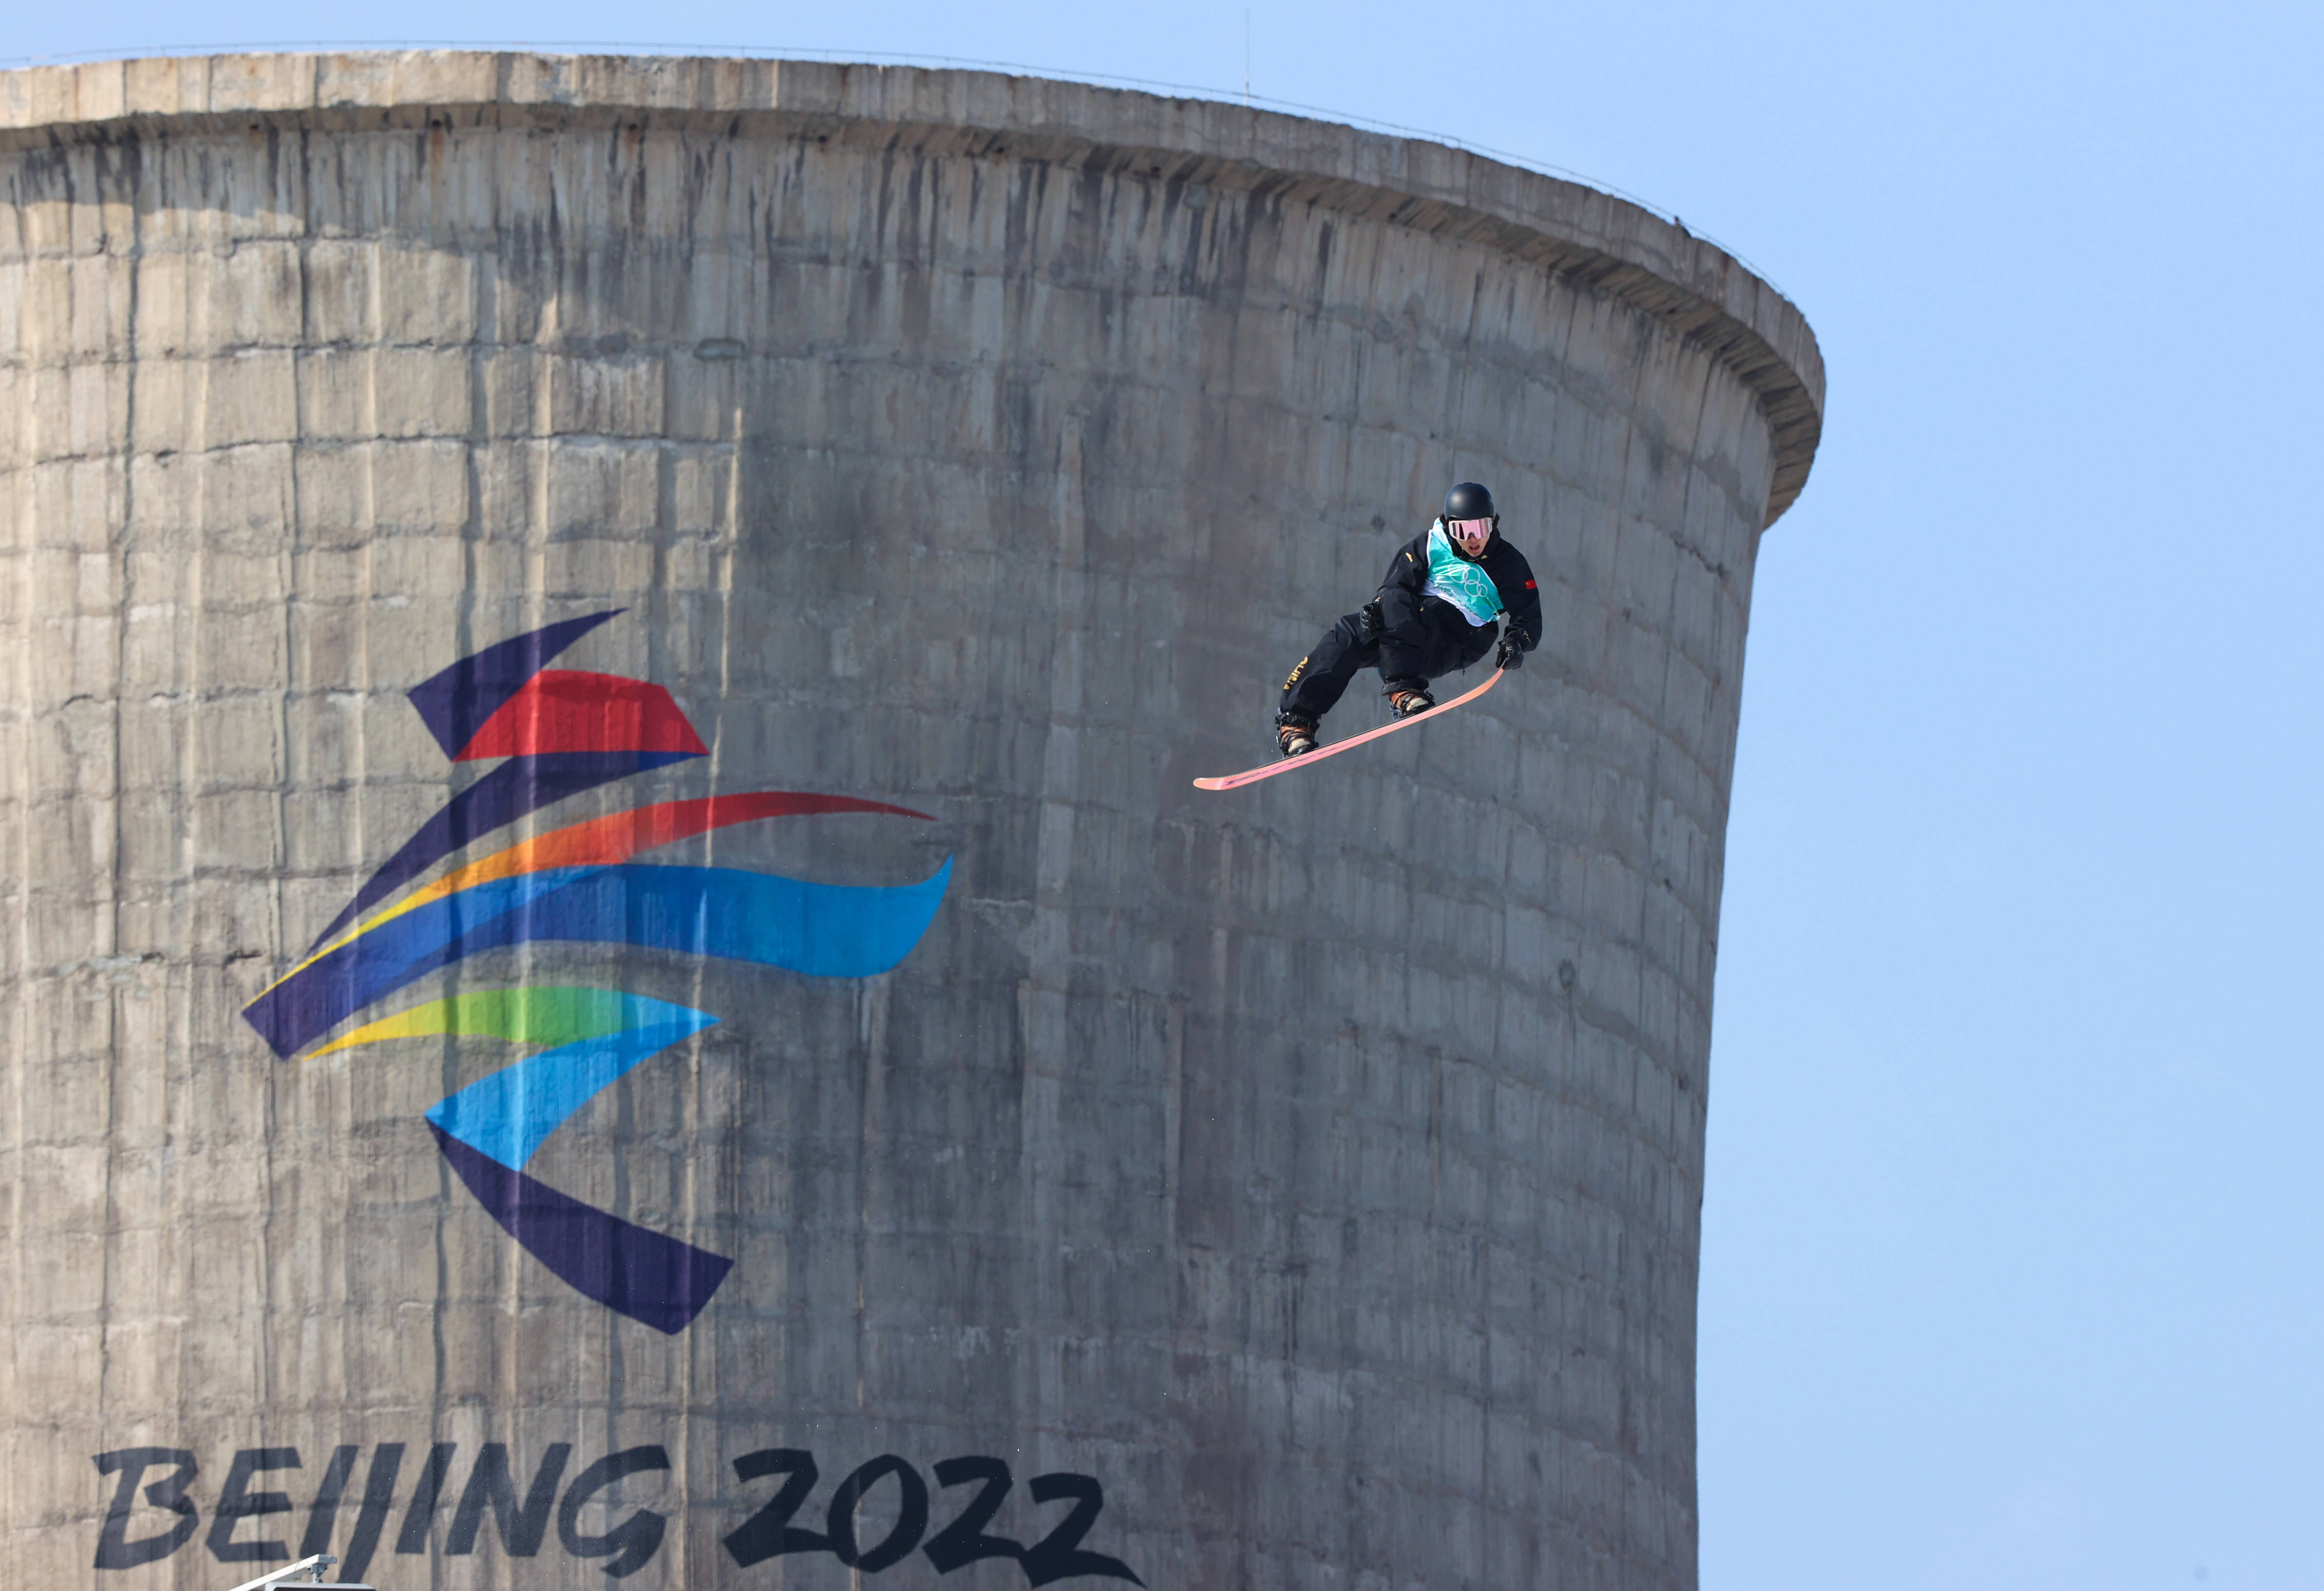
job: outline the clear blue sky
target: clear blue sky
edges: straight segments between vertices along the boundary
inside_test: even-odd
[[[1757,588],[1720,951],[1701,1331],[1703,1579],[1708,1591],[2126,1591],[2324,1585],[2324,1081],[2309,1002],[2319,989],[2319,694],[2324,688],[2324,14],[2312,5],[1736,5],[1259,4],[1249,8],[1250,77],[1258,95],[1452,133],[1637,192],[1739,251],[1797,299],[1819,332],[1831,377],[1824,447],[1803,500],[1766,542]],[[1245,6],[715,5],[409,0],[368,32],[304,3],[210,8],[88,0],[12,17],[9,53],[332,38],[659,41],[950,56],[1240,89]]]

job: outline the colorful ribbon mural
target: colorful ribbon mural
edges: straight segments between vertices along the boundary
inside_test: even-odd
[[[472,1037],[538,1049],[440,1101],[425,1114],[440,1152],[474,1196],[520,1244],[575,1289],[621,1313],[674,1334],[692,1322],[730,1271],[733,1261],[595,1209],[527,1174],[523,1168],[558,1128],[641,1062],[717,1022],[714,1015],[638,995],[584,987],[533,986],[460,992],[370,1021],[320,1045],[317,1043],[396,991],[483,951],[550,942],[609,944],[763,965],[818,977],[866,978],[895,967],[927,933],[949,881],[950,858],[926,881],[899,887],[835,887],[738,869],[640,864],[638,853],[731,825],[811,814],[928,814],[856,797],[777,790],[654,803],[557,828],[460,865],[395,898],[441,862],[542,807],[614,780],[707,754],[707,747],[664,688],[616,676],[548,669],[549,661],[622,609],[549,625],[477,652],[413,688],[408,697],[452,760],[507,759],[457,793],[371,876],[296,966],[244,1007],[244,1017],[282,1059],[414,1038]]]

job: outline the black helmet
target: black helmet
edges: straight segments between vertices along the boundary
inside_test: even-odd
[[[1490,492],[1480,483],[1467,482],[1456,485],[1446,494],[1442,515],[1446,521],[1483,519],[1498,520],[1499,516]]]

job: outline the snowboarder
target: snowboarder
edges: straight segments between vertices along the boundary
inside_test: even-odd
[[[1490,651],[1499,668],[1514,669],[1540,641],[1543,619],[1535,579],[1526,557],[1499,536],[1498,512],[1487,487],[1472,482],[1456,484],[1446,496],[1441,518],[1397,552],[1375,599],[1358,612],[1345,615],[1292,670],[1285,685],[1276,722],[1281,755],[1294,758],[1315,750],[1319,723],[1360,668],[1377,666],[1395,717],[1408,717],[1434,706],[1431,681],[1472,666]]]

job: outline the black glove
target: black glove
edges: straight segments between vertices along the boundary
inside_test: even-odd
[[[1376,599],[1364,605],[1360,612],[1360,639],[1366,642],[1377,640],[1384,631],[1384,618],[1379,602]]]
[[[1512,670],[1521,667],[1524,660],[1524,653],[1513,631],[1505,631],[1497,643],[1495,659],[1497,669]]]

